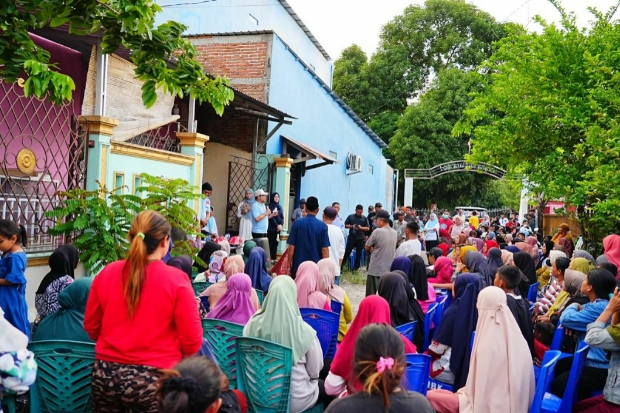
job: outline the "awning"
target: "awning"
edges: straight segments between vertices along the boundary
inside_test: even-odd
[[[282,152],[291,155],[294,164],[304,162],[311,160],[322,160],[323,162],[311,165],[305,167],[305,170],[313,169],[335,163],[340,163],[338,160],[328,155],[324,154],[318,150],[308,145],[282,135],[283,143],[283,147]]]

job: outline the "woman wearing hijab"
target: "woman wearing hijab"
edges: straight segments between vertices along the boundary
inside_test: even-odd
[[[331,365],[329,374],[325,382],[325,389],[328,395],[338,395],[346,390],[350,394],[362,391],[362,386],[357,377],[353,372],[354,348],[359,332],[365,327],[370,324],[391,324],[391,320],[390,307],[387,301],[381,297],[376,295],[371,295],[363,299],[360,304],[357,315],[355,317],[348,332],[339,347],[335,357]],[[405,348],[405,354],[411,354],[416,353],[416,348],[408,339],[401,335]]]
[[[230,256],[231,252],[231,248],[230,244],[227,239],[223,237],[219,237],[216,241],[217,244],[221,246],[221,248],[225,253],[226,251],[227,256]]]
[[[272,211],[272,215],[269,219],[267,236],[269,244],[270,253],[272,262],[275,263],[277,254],[278,238],[284,222],[284,212],[282,207],[279,202],[280,200],[280,196],[278,192],[273,192],[270,197],[269,209]]]
[[[465,263],[469,273],[476,274],[480,277],[486,287],[487,286],[492,285],[492,276],[489,274],[487,266],[487,261],[483,254],[479,252],[468,252],[465,257]]]
[[[575,249],[573,253],[573,259],[579,258],[583,258],[587,260],[594,266],[597,266],[596,261],[592,255],[588,252],[584,250]]]
[[[262,308],[247,323],[243,332],[243,337],[253,337],[273,342],[292,349],[293,357],[293,363],[290,381],[290,413],[298,413],[311,408],[317,404],[324,401],[319,398],[320,394],[325,394],[323,381],[317,379],[323,366],[323,355],[320,343],[314,330],[302,319],[297,302],[297,288],[294,281],[290,277],[282,276],[275,278],[271,284],[269,293],[265,298]]]
[[[500,247],[498,243],[496,241],[492,240],[488,240],[484,241],[485,245],[484,244],[483,254],[488,257],[488,253],[490,249],[495,248],[499,249]]]
[[[455,281],[453,289],[454,301],[445,311],[441,322],[435,334],[427,352],[433,359],[431,370],[431,377],[449,384],[453,384],[456,391],[465,384],[469,370],[471,350],[470,346],[472,333],[475,329],[478,316],[476,308],[476,301],[481,288],[479,277],[474,274],[467,273],[458,275]]]
[[[532,251],[532,258],[536,261],[534,262],[538,262],[539,254],[538,245],[538,241],[536,237],[534,236],[530,236],[526,237],[526,243],[531,247]]]
[[[191,281],[192,269],[192,259],[188,256],[183,255],[174,257],[168,260],[166,264],[179,269],[185,273]],[[196,297],[198,308],[199,315],[201,319],[206,318],[207,312],[200,298]]]
[[[207,272],[209,268],[209,264],[211,260],[211,257],[214,252],[222,250],[221,246],[215,242],[211,241],[207,241],[197,255],[206,265],[205,267],[195,261],[193,265],[199,273],[194,280],[194,282],[205,282],[207,281],[205,272]]]
[[[439,230],[440,228],[439,222],[435,213],[431,213],[429,218],[424,228],[425,250],[429,251],[438,245]]]
[[[238,206],[236,214],[239,219],[239,235],[244,242],[252,239],[252,218],[251,213],[252,205],[255,201],[254,200],[254,193],[252,189],[248,188],[245,191],[244,198]]]
[[[513,255],[515,255],[513,253],[505,249],[502,249],[501,251],[501,255],[502,261],[504,264],[505,265],[514,265]]]
[[[466,266],[466,257],[467,253],[472,252],[477,252],[477,248],[471,245],[465,245],[459,249],[459,262],[458,260],[456,269],[457,273],[465,273],[469,272],[468,268]]]
[[[417,300],[422,308],[423,312],[426,313],[430,305],[436,303],[436,293],[432,285],[428,282],[426,268],[424,261],[419,255],[414,255],[410,257],[411,263],[411,269],[408,274],[409,282],[413,288]]]
[[[488,250],[487,259],[487,271],[492,281],[490,285],[492,285],[496,275],[498,267],[505,265],[502,259],[502,251],[498,248],[492,248]]]
[[[251,285],[251,281],[248,275],[242,273],[238,273],[231,276],[227,281],[227,291],[212,309],[206,318],[215,319],[232,322],[237,324],[246,325],[249,319],[254,315],[256,311],[251,299],[251,292],[254,291]]]
[[[353,313],[350,301],[345,291],[339,286],[335,284],[336,265],[332,259],[328,258],[319,261],[318,264],[320,278],[319,279],[319,291],[320,291],[328,296],[330,300],[334,300],[342,304],[340,316],[339,329],[339,343],[343,339],[349,328],[348,325],[353,321]]]
[[[401,257],[396,257],[393,261],[390,268],[390,272],[398,271],[402,271],[404,273],[408,276],[409,276],[412,266],[412,262],[409,258],[404,256],[399,256]]]
[[[567,255],[567,257],[571,258],[574,250],[574,244],[572,240],[572,239],[565,238],[561,238],[558,242],[557,246],[561,246],[565,248],[565,251]]]
[[[439,257],[435,262],[434,267],[435,277],[426,279],[434,288],[441,288],[452,289],[452,276],[454,273],[454,268],[452,262],[452,260],[446,257]]]
[[[218,302],[226,292],[228,288],[228,278],[235,274],[244,273],[245,269],[244,261],[240,255],[233,255],[227,259],[224,265],[224,277],[223,281],[211,285],[200,294],[201,297],[204,296],[208,297],[209,303],[209,308],[213,309]],[[255,311],[260,310],[260,302],[257,294],[255,290],[251,289],[250,298]]]
[[[544,241],[542,244],[542,257],[539,261],[536,268],[537,272],[542,266],[543,268],[545,260],[550,257],[549,256],[550,252],[554,249],[555,244],[553,242],[549,241]]]
[[[479,238],[472,237],[471,240],[471,245],[475,246],[478,252],[483,253],[484,248],[485,244],[483,240]]]
[[[617,281],[620,277],[620,235],[615,234],[611,234],[603,239],[604,254],[598,257],[596,261],[598,265],[599,264],[604,262],[608,262],[614,264],[618,268],[618,272],[616,276]]]
[[[266,294],[272,281],[272,277],[268,274],[266,266],[267,255],[264,249],[260,247],[254,247],[251,251],[246,266],[245,273],[249,275],[252,281],[252,287],[258,290],[262,291]]]
[[[318,265],[311,261],[305,261],[299,266],[295,280],[295,283],[297,287],[297,301],[300,308],[309,308],[324,309],[331,312],[330,303],[326,295],[319,291],[319,278],[320,278]]]
[[[572,258],[570,268],[574,270],[579,271],[585,274],[594,269],[595,267],[591,262],[584,258]]]
[[[243,259],[245,264],[247,265],[247,262],[249,258],[251,252],[257,245],[255,241],[251,240],[247,241],[245,241],[243,247]]]
[[[504,249],[514,254],[523,251],[515,245],[509,245]]]
[[[535,378],[529,348],[514,318],[507,305],[507,296],[500,288],[492,286],[481,291],[477,301],[478,319],[475,329],[476,333],[474,345],[471,355],[471,366],[464,387],[455,394],[444,390],[429,390],[427,397],[438,413],[496,413],[500,412],[521,413],[528,413],[535,393]]]
[[[62,245],[55,250],[49,257],[50,272],[44,277],[35,295],[35,305],[38,315],[39,320],[57,311],[60,307],[58,300],[58,295],[73,282],[75,277],[74,273],[75,269],[79,263],[79,251],[72,245]]]
[[[72,283],[58,295],[59,310],[42,320],[39,324],[33,336],[33,341],[52,340],[66,340],[93,343],[84,329],[84,315],[92,281],[92,278],[85,277],[77,280]]]
[[[560,315],[568,305],[576,302],[583,305],[588,302],[588,298],[581,294],[581,286],[587,274],[576,270],[566,269],[564,273],[564,289],[559,293],[554,302],[545,316],[545,318],[540,321],[549,321],[557,324]]]
[[[390,308],[391,324],[394,328],[412,321],[417,321],[413,342],[418,349],[423,347],[424,334],[423,332],[424,314],[419,303],[415,298],[413,291],[408,285],[408,275],[400,271],[396,271],[385,274],[381,277],[378,289],[378,295],[382,297],[388,302]]]
[[[454,223],[450,229],[450,234],[451,238],[455,238],[460,234],[462,234],[465,228],[464,226],[464,222],[462,221],[461,217],[457,216],[454,220]]]
[[[513,258],[514,264],[521,271],[524,276],[520,285],[519,284],[519,289],[522,297],[527,297],[529,285],[533,284],[537,282],[536,275],[534,260],[532,259],[531,255],[523,251],[513,254]]]
[[[525,242],[516,242],[515,245],[519,250],[528,254],[534,259],[533,255],[533,251],[531,246]]]

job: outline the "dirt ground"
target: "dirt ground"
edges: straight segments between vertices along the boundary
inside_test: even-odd
[[[359,305],[361,301],[365,296],[365,284],[353,284],[344,279],[340,286],[345,290],[350,301],[353,309],[353,314],[356,315],[358,310]]]

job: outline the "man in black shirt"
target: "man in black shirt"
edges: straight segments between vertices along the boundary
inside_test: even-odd
[[[357,205],[355,213],[348,216],[345,222],[345,228],[349,229],[349,233],[344,256],[342,261],[342,265],[347,262],[354,247],[356,250],[355,261],[353,271],[358,270],[360,266],[360,262],[365,243],[366,232],[369,231],[369,226],[367,218],[363,214],[363,205]]]

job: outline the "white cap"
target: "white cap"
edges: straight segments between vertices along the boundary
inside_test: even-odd
[[[254,196],[256,197],[264,195],[268,195],[269,194],[261,189],[259,189],[254,192]]]

